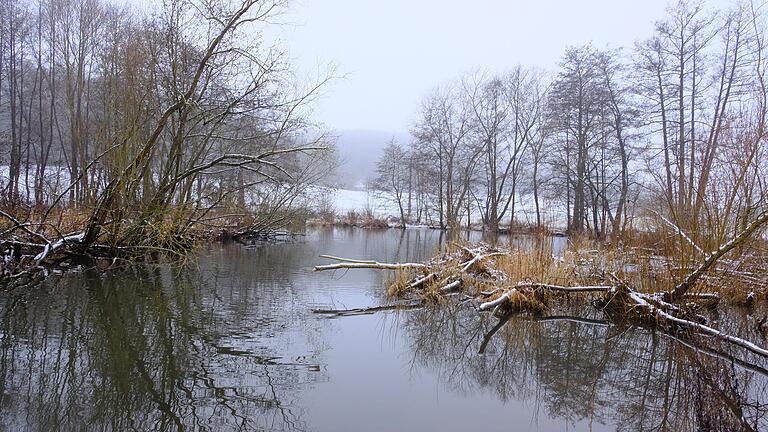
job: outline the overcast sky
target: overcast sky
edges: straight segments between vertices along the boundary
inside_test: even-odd
[[[651,34],[654,21],[662,16],[669,0],[477,0],[473,1],[411,0],[367,1],[359,0],[296,0],[283,20],[293,24],[283,27],[281,37],[296,68],[306,73],[332,61],[346,77],[328,87],[322,100],[316,104],[315,117],[335,130],[368,129],[395,132],[409,131],[422,97],[438,84],[480,67],[495,71],[507,69],[519,64],[554,69],[567,46],[592,42],[598,47],[632,47],[634,42]]]

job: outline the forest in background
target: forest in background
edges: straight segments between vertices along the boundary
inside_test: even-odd
[[[603,49],[589,44],[566,49],[555,72],[522,66],[500,73],[477,71],[440,85],[424,99],[407,143],[390,142],[379,161],[371,185],[400,207],[400,220],[450,227],[469,225],[478,214],[484,229],[494,231],[519,224],[520,207],[534,210],[533,226],[557,228],[543,207],[556,206],[568,231],[600,238],[619,237],[629,230],[672,230],[709,251],[742,230],[768,208],[768,148],[765,141],[766,113],[766,6],[757,2],[739,2],[726,8],[716,8],[704,2],[683,0],[671,4],[650,35],[629,48]]]
[[[2,0],[0,18],[0,148],[3,158],[2,201],[9,228],[3,235],[31,235],[35,241],[61,234],[62,225],[73,227],[83,244],[142,245],[173,248],[193,228],[223,218],[255,231],[280,226],[292,217],[293,209],[306,207],[306,185],[319,182],[335,164],[331,139],[306,116],[306,107],[332,75],[332,70],[305,83],[293,74],[279,45],[271,45],[261,34],[288,6],[284,1],[209,2],[167,1],[144,13],[100,0]]]

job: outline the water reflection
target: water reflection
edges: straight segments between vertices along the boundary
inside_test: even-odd
[[[57,276],[32,289],[0,291],[0,430],[66,430],[87,428],[117,430],[306,430],[302,393],[329,379],[324,359],[330,322],[311,316],[312,306],[336,304],[370,304],[381,299],[382,275],[374,273],[351,274],[341,280],[338,275],[315,275],[310,271],[319,253],[335,253],[384,259],[426,259],[442,241],[434,231],[391,231],[377,232],[331,229],[318,231],[294,243],[246,249],[239,246],[213,247],[201,252],[199,258],[183,266],[139,265],[106,273],[92,270]]]
[[[40,286],[0,292],[0,430],[358,430],[465,430],[482,425],[484,430],[561,430],[564,424],[576,430],[724,430],[765,427],[766,365],[754,358],[732,359],[725,349],[700,356],[676,341],[649,332],[604,325],[597,316],[587,323],[516,318],[500,325],[494,317],[481,317],[468,305],[328,320],[311,314],[312,308],[372,306],[384,301],[381,271],[312,273],[320,253],[390,261],[427,259],[448,242],[443,232],[432,230],[375,230],[323,229],[293,243],[247,248],[233,245],[210,247],[185,266],[146,265],[108,271],[81,271],[48,279]],[[736,322],[727,324],[736,333],[751,326]],[[532,239],[515,239],[517,247],[526,247]],[[448,393],[436,395],[437,386],[448,386]]]
[[[448,308],[433,308],[416,311],[405,316],[405,325],[412,340],[413,362],[421,367],[439,370],[443,380],[455,391],[472,393],[490,390],[500,398],[532,401],[538,412],[533,414],[534,423],[537,416],[564,418],[570,426],[587,424],[591,430],[601,425],[616,425],[617,429],[626,431],[763,430],[768,426],[768,371],[759,359],[736,360],[732,355],[746,356],[742,352],[731,353],[711,340],[706,352],[691,349],[673,338],[645,330],[612,325],[596,317],[573,319],[570,315],[539,318],[516,316],[501,321],[489,316],[479,319],[473,307],[453,306]]]
[[[321,333],[307,329],[318,322],[293,318],[304,311],[291,311],[292,284],[276,282],[283,276],[277,266],[265,278],[285,293],[281,296],[260,295],[252,282],[257,273],[228,249],[201,265],[208,269],[203,273],[186,267],[175,273],[140,266],[104,276],[94,272],[66,276],[29,292],[11,293],[3,298],[0,391],[3,395],[1,425],[7,430],[43,430],[91,428],[120,430],[233,429],[302,429],[300,408],[293,403],[307,384],[327,379],[317,362],[322,350]],[[260,282],[259,291],[272,289]]]

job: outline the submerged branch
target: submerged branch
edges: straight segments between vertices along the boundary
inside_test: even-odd
[[[400,310],[410,310],[420,308],[424,306],[423,301],[417,301],[419,302],[403,303],[371,307],[344,309],[314,309],[312,312],[316,314],[326,315],[331,318],[346,316],[365,315],[383,311]]]
[[[694,330],[699,333],[705,334],[719,338],[748,350],[761,356],[768,357],[768,350],[746,340],[726,334],[708,326],[676,317],[653,305],[648,302],[638,293],[630,290],[627,295],[640,307],[645,308],[658,319],[679,326],[685,327]]]

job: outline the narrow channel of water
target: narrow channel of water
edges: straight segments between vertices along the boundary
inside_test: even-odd
[[[188,430],[425,431],[694,430],[704,424],[728,429],[724,421],[740,409],[743,417],[765,427],[768,378],[764,363],[739,353],[749,364],[727,358],[724,352],[698,354],[668,337],[646,331],[602,323],[597,315],[587,320],[514,318],[499,328],[497,318],[479,316],[470,304],[330,319],[310,313],[313,308],[350,308],[385,303],[382,271],[365,270],[312,273],[320,253],[386,261],[427,259],[445,242],[443,232],[432,230],[368,230],[333,228],[314,230],[295,242],[247,249],[237,245],[211,246],[186,266],[137,266],[105,272],[90,270],[52,277],[40,287],[0,292],[0,430]]]

